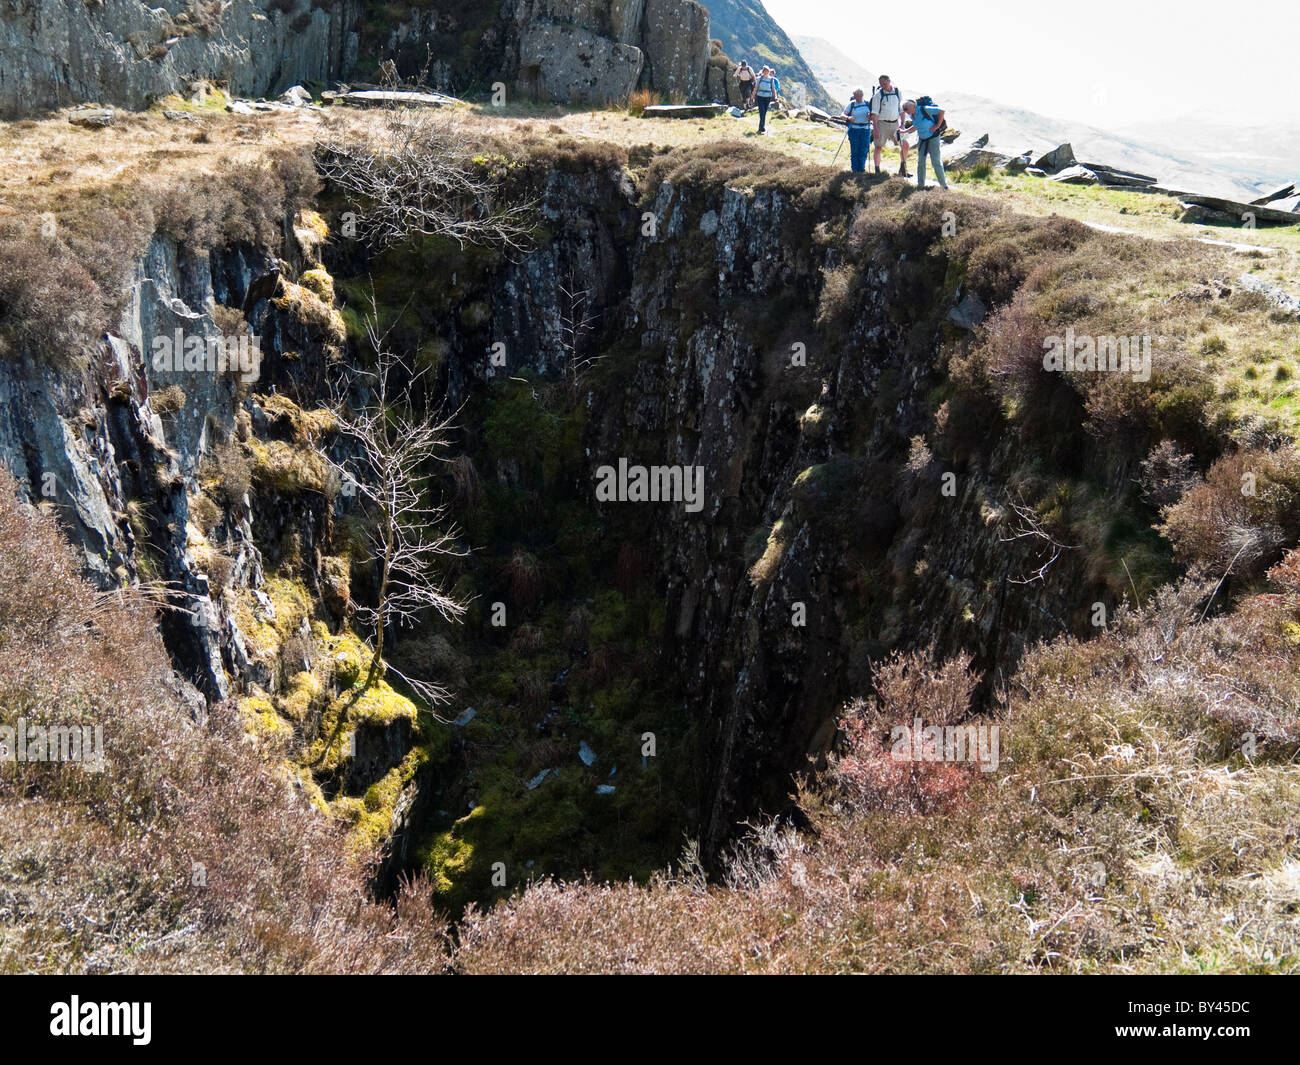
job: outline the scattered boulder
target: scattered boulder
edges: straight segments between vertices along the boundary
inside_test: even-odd
[[[240,100],[233,100],[226,104],[226,110],[231,113],[241,115],[250,115],[254,113],[253,109],[247,102]]]
[[[793,112],[791,117],[817,122],[830,126],[837,126],[841,124],[836,117],[816,106],[809,105]]]
[[[1295,183],[1289,183],[1281,188],[1256,200],[1250,201],[1252,206],[1263,206],[1267,205],[1278,206],[1275,201],[1292,198],[1298,195]]]
[[[972,143],[971,148],[976,149],[985,147],[989,141],[989,135],[984,133]]]
[[[311,94],[300,85],[294,85],[278,97],[280,103],[295,107],[306,106],[312,102]]]
[[[1040,178],[1044,178],[1047,176],[1047,172],[1040,168],[1035,166],[1029,166],[1025,168],[1024,172],[1028,175]]]
[[[370,89],[354,91],[335,95],[332,102],[359,107],[368,107],[394,105],[443,107],[460,103],[458,99],[441,93],[425,91],[411,91]]]
[[[720,104],[706,104],[702,105],[652,105],[643,109],[642,113],[643,117],[697,119],[713,118],[727,111],[727,106]]]
[[[588,767],[593,766],[596,760],[596,755],[593,749],[584,741],[580,741],[579,752],[579,759]]]
[[[1078,164],[1074,155],[1072,147],[1069,143],[1063,143],[1035,160],[1034,165],[1048,173],[1055,173]]]
[[[1033,155],[1032,151],[1025,151],[1018,155],[1011,158],[1006,165],[1006,170],[1011,173],[1018,173],[1025,172],[1033,164]]]
[[[986,165],[991,168],[998,168],[1009,162],[1009,157],[980,147],[973,147],[963,154],[945,162],[945,168],[951,170],[958,170],[973,169],[982,165]]]
[[[1219,220],[1238,225],[1250,220],[1256,225],[1276,225],[1291,226],[1300,225],[1300,213],[1218,197],[1188,194],[1181,197],[1184,214],[1181,221],[1200,221],[1207,213]],[[1201,208],[1193,212],[1191,208]]]
[[[1052,175],[1050,180],[1071,184],[1094,185],[1099,184],[1100,180],[1095,172],[1084,166],[1076,164],[1067,167]]]
[[[558,773],[553,768],[544,769],[524,784],[527,790],[534,790],[550,775]]]
[[[1283,290],[1248,273],[1243,273],[1238,279],[1238,283],[1245,289],[1261,293],[1277,306],[1296,315],[1300,315],[1300,298],[1292,295]]]
[[[71,111],[68,117],[68,121],[75,126],[94,129],[112,127],[115,123],[115,111],[111,108],[87,107],[79,107]]]
[[[974,291],[965,295],[949,313],[948,319],[963,329],[971,330],[983,320],[987,313],[987,307],[982,299]]]
[[[1109,186],[1145,188],[1153,186],[1158,182],[1155,177],[1119,170],[1100,164],[1088,162],[1081,165],[1094,172],[1102,184]]]

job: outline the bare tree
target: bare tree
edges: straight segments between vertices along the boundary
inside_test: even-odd
[[[1012,584],[1030,584],[1036,581],[1045,581],[1047,572],[1066,550],[1076,550],[1079,545],[1069,545],[1061,542],[1048,532],[1042,520],[1034,509],[1018,496],[1015,500],[1008,499],[1008,505],[1018,520],[1018,524],[1005,536],[999,538],[1004,543],[1026,540],[1039,545],[1040,558],[1046,558],[1037,569],[1027,576],[1009,579]]]
[[[565,380],[571,389],[577,390],[585,374],[604,356],[581,355],[581,349],[586,337],[594,327],[597,317],[588,311],[590,296],[589,290],[579,288],[574,274],[571,270],[568,283],[559,282],[558,287],[560,310],[560,342],[563,360],[562,372]]]
[[[530,200],[500,201],[500,180],[470,157],[466,147],[470,142],[458,118],[452,112],[425,108],[384,107],[377,124],[368,133],[318,142],[316,153],[319,169],[331,183],[363,205],[357,219],[357,236],[381,249],[415,236],[447,236],[461,245],[494,246],[521,252],[527,247],[536,205]]]
[[[448,702],[449,692],[434,683],[405,675],[384,659],[386,628],[412,625],[432,610],[447,620],[459,620],[467,607],[446,592],[440,582],[441,565],[446,558],[464,556],[456,544],[457,529],[446,526],[446,507],[433,499],[430,482],[434,463],[441,462],[452,420],[412,407],[409,394],[424,372],[413,373],[387,345],[388,333],[379,331],[376,313],[367,317],[367,336],[376,356],[373,369],[353,369],[336,383],[332,407],[343,443],[352,452],[340,461],[324,456],[342,479],[346,492],[360,494],[370,515],[365,534],[370,555],[377,566],[375,605],[357,605],[357,618],[375,629],[372,661],[362,689],[390,670],[430,703]]]

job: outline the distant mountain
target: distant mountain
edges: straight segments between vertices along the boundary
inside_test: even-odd
[[[831,43],[821,38],[803,35],[795,35],[791,38],[801,54],[820,82],[842,108],[857,87],[868,91],[875,85],[877,77]]]
[[[1077,158],[1154,176],[1165,186],[1205,194],[1250,200],[1300,176],[1300,123],[1284,120],[1266,135],[1226,123],[1215,124],[1193,118],[1138,125],[1125,134],[1079,122],[1054,118],[971,93],[920,88],[897,82],[904,96],[927,90],[948,112],[949,125],[964,132],[959,145],[987,132],[991,149],[1014,155],[1026,150],[1045,151],[1063,142],[1071,143]],[[822,84],[837,100],[846,101],[856,87],[871,88],[877,76],[827,40],[803,35],[794,38],[799,50]]]
[[[1188,116],[1183,118],[1160,119],[1135,125],[1134,132],[1162,142],[1195,146],[1195,156],[1234,173],[1247,173],[1256,175],[1271,185],[1280,185],[1300,179],[1300,122],[1291,116],[1280,116],[1266,131],[1211,117]]]
[[[760,0],[704,0],[709,10],[712,36],[720,40],[727,55],[735,62],[746,60],[757,69],[765,64],[776,68],[785,95],[795,98],[795,85],[803,85],[809,103],[824,108],[835,107],[835,100],[826,90],[791,39],[769,14]]]

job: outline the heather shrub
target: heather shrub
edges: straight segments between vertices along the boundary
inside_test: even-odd
[[[61,236],[43,234],[40,220],[25,225],[11,219],[0,220],[0,356],[11,357],[26,353],[60,368],[83,368],[88,362],[90,342],[107,327],[103,295],[97,283]]]
[[[1300,535],[1300,453],[1288,447],[1271,451],[1241,450],[1222,457],[1211,466],[1205,477],[1184,492],[1179,501],[1163,508],[1160,532],[1172,543],[1176,559],[1188,564],[1202,563],[1225,575],[1258,576],[1281,556],[1282,548]]]
[[[264,762],[247,740],[231,706],[203,709],[201,698],[183,696],[158,636],[154,604],[137,592],[99,593],[77,575],[75,560],[52,518],[18,502],[12,476],[0,472],[0,722],[14,728],[19,717],[44,726],[99,725],[103,736],[102,770],[67,761],[0,761],[0,884],[24,883],[25,905],[0,907],[0,972],[251,972],[425,972],[443,965],[442,927],[428,909],[429,890],[414,883],[394,908],[369,901],[364,889],[374,855],[353,859],[344,850],[341,828],[309,803],[299,781]]]

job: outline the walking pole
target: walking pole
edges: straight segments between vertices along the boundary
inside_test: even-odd
[[[832,166],[834,166],[838,160],[838,156],[843,147],[845,142],[847,141],[848,125],[846,124],[844,137],[842,139],[832,162]]]

